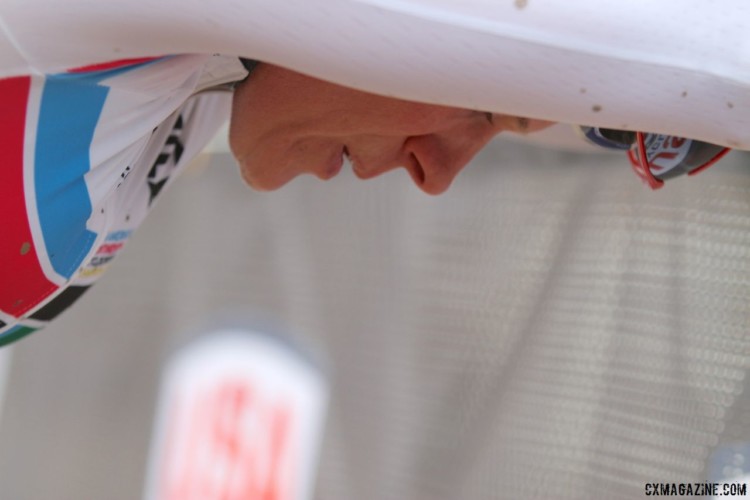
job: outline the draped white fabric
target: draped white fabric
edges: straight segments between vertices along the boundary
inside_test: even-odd
[[[60,71],[91,63],[131,57],[192,53],[238,55],[283,65],[321,78],[386,95],[576,124],[666,133],[750,150],[750,5],[744,0],[670,0],[654,1],[582,0],[469,0],[218,0],[210,2],[195,0],[111,0],[103,3],[80,0],[5,0],[0,7],[0,77],[32,71]]]

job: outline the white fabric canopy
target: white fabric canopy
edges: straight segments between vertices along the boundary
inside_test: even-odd
[[[104,2],[41,0],[6,0],[0,7],[0,75],[6,76],[34,71],[59,71],[84,64],[132,57],[184,53],[219,53],[244,56],[275,63],[339,83],[387,95],[570,123],[667,133],[750,150],[750,4],[742,0],[707,2],[693,0],[645,1],[592,0],[571,2],[562,0],[324,0],[254,0],[182,1],[116,0]]]

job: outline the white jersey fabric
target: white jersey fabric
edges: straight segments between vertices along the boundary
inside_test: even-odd
[[[247,73],[236,57],[192,55],[133,61],[120,61],[53,74],[20,76],[0,80],[0,109],[3,117],[0,180],[4,188],[0,203],[4,215],[3,238],[0,247],[0,343],[11,342],[46,324],[82,295],[101,274],[147,214],[158,196],[190,159],[198,153],[227,118],[231,93],[210,90],[218,85],[244,78]]]
[[[274,63],[355,88],[415,100],[576,124],[660,133],[701,140],[739,149],[750,149],[750,5],[744,0],[703,1],[699,0],[630,1],[606,0],[353,0],[255,0],[202,2],[131,0],[99,2],[43,0],[5,0],[0,6],[0,77],[38,71],[56,71],[115,59],[189,53],[223,53]]]

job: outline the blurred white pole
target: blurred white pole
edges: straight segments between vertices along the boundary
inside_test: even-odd
[[[4,402],[5,390],[7,383],[7,381],[10,371],[11,358],[12,348],[8,347],[0,348],[0,424],[2,420]]]

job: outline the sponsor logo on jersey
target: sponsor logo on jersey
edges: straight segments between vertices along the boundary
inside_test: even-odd
[[[124,246],[125,242],[131,234],[133,230],[118,230],[108,234],[103,243],[99,246],[94,255],[80,272],[80,277],[88,278],[98,276],[104,272],[110,263]]]
[[[179,162],[185,149],[182,138],[184,123],[182,115],[179,115],[161,153],[159,154],[147,176],[147,181],[150,191],[149,204],[150,206],[166,184]]]

